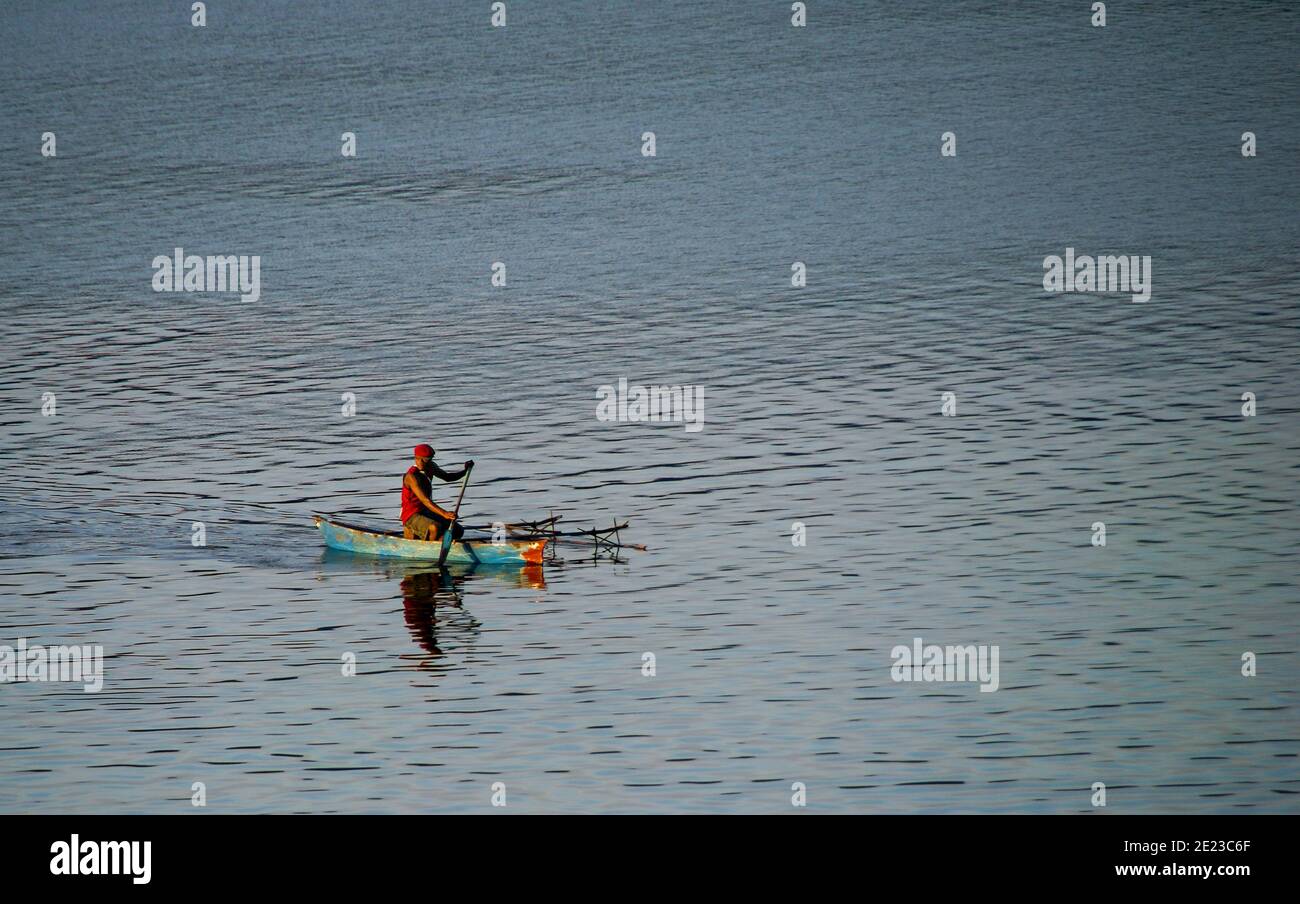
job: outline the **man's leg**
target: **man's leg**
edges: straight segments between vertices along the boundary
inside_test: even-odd
[[[434,526],[433,533],[433,539],[441,540],[450,522],[446,519],[436,516],[432,516],[431,521]],[[460,540],[464,534],[464,526],[458,521],[453,525],[452,536],[453,540]]]
[[[404,523],[404,536],[409,539],[422,540],[429,540],[435,532],[435,526],[433,520],[422,513],[415,513]]]

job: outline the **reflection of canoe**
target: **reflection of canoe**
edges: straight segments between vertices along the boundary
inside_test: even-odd
[[[422,560],[360,555],[326,546],[321,552],[317,567],[319,576],[324,579],[337,575],[367,574],[400,581],[413,576],[429,574],[441,577],[444,586],[459,586],[463,584],[484,582],[526,589],[546,590],[547,586],[543,565],[511,563],[504,566],[450,563],[440,569],[435,559]]]
[[[373,530],[332,520],[318,515],[313,518],[320,530],[327,546],[360,554],[437,561],[441,548],[441,542],[405,539],[399,532]],[[541,564],[546,540],[507,540],[499,544],[487,539],[479,540],[467,538],[453,542],[446,561],[450,563],[494,565]]]

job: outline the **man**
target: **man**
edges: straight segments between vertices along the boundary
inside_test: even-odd
[[[414,449],[415,464],[404,475],[401,496],[401,518],[404,528],[404,537],[408,539],[431,540],[440,540],[448,526],[452,525],[453,539],[460,539],[463,534],[463,527],[456,521],[454,513],[443,508],[431,499],[430,474],[445,482],[459,481],[475,464],[472,460],[465,462],[463,470],[455,473],[445,472],[433,462],[434,451],[429,444],[419,444]]]

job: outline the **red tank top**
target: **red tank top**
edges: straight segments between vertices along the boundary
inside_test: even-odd
[[[425,511],[424,507],[403,479],[401,495],[401,510],[400,518],[403,524],[414,514]],[[415,466],[411,466],[405,474],[409,475],[414,474],[426,495],[431,497],[431,484],[427,477]]]

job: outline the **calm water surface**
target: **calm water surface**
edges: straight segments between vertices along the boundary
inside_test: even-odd
[[[1297,12],[1274,3],[1138,5],[1088,28],[1086,5],[816,4],[808,29],[791,29],[786,9],[694,3],[511,5],[506,30],[488,28],[486,11],[400,3],[229,3],[198,30],[167,5],[123,2],[26,4],[0,12],[0,305],[0,642],[103,644],[107,684],[97,696],[65,684],[0,684],[0,811],[189,812],[192,783],[205,783],[210,812],[481,812],[504,781],[511,811],[789,812],[794,781],[820,812],[1087,812],[1098,780],[1113,812],[1300,812],[1296,562],[1300,327],[1296,270]],[[392,526],[410,446],[428,440],[444,464],[477,459],[464,508],[474,523],[563,513],[576,523],[626,518],[649,551],[595,563],[574,548],[540,572],[451,573],[324,552],[309,516],[319,510]],[[1152,255],[1153,299],[1043,293],[1042,259],[1065,250]],[[179,246],[198,254],[261,254],[263,297],[152,293],[150,260]],[[595,388],[618,381],[704,385],[706,429],[597,422]],[[939,644],[998,644],[1001,688],[892,682],[889,650],[918,636]],[[959,156],[940,158],[939,135],[957,132]],[[794,260],[808,263],[809,286],[789,287]],[[1259,156],[1240,156],[1242,131],[1258,133]],[[57,159],[37,154],[45,130],[57,133]],[[489,285],[492,261],[508,264],[508,287]],[[357,132],[358,157],[339,156],[344,130]],[[640,156],[641,132],[656,132],[658,157]],[[1240,676],[1242,652],[1258,654],[1258,677]],[[206,523],[208,546],[191,547],[191,522]],[[1257,393],[1258,417],[1240,416],[1244,391]],[[1107,523],[1107,547],[1090,545],[1092,522]],[[938,413],[945,391],[957,393],[958,417]],[[791,546],[792,522],[807,524],[807,547]]]

